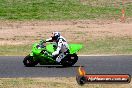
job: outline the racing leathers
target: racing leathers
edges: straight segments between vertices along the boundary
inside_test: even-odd
[[[61,36],[57,39],[56,44],[57,45],[56,52],[55,50],[52,54],[53,58],[55,56],[57,56],[56,61],[59,62],[65,57],[66,52],[69,52],[69,48],[68,43],[67,43],[65,38]],[[54,42],[52,38],[48,38],[50,39],[46,39],[46,42]]]

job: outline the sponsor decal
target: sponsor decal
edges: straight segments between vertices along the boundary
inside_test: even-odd
[[[86,83],[130,83],[131,79],[131,76],[128,74],[86,74],[85,70],[83,69],[85,68],[80,67],[79,66],[78,70],[77,74],[78,73],[76,77],[76,80],[78,84],[82,85]]]

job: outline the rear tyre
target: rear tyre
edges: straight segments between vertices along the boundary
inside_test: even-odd
[[[33,57],[29,55],[25,57],[23,61],[24,65],[27,67],[33,67],[39,63],[37,61],[33,61]]]
[[[78,61],[78,57],[77,54],[71,54],[67,56],[63,59],[62,59],[61,63],[64,67],[68,67],[72,66]]]

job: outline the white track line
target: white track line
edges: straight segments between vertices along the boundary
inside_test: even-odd
[[[132,54],[102,54],[100,55],[77,55],[80,56],[131,56]]]

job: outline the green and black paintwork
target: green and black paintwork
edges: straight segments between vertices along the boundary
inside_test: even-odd
[[[64,57],[60,63],[56,64],[56,63],[55,59],[53,59],[51,54],[53,54],[51,53],[55,51],[55,49],[54,44],[49,44],[45,46],[41,47],[43,46],[39,44],[41,43],[34,43],[32,47],[32,49],[31,53],[24,58],[23,62],[26,67],[31,67],[37,65],[39,63],[41,65],[59,65],[57,64],[64,66],[71,66],[75,64],[77,62],[78,58],[77,54],[76,54],[82,47],[82,45],[80,44],[69,44],[69,53]]]

